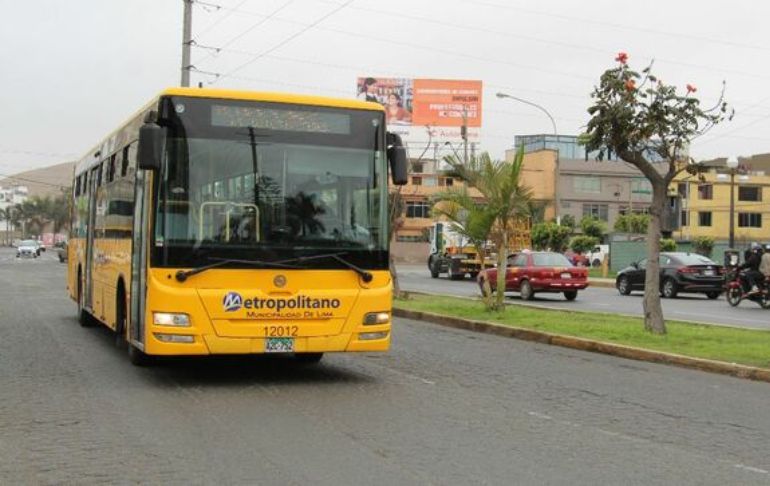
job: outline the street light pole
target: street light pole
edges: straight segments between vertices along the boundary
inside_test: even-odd
[[[735,210],[734,201],[734,179],[739,163],[737,157],[732,156],[727,159],[726,164],[730,171],[730,193],[729,226],[729,248],[734,249],[734,214]]]
[[[545,113],[551,122],[555,138],[556,146],[555,175],[554,173],[554,202],[555,216],[558,224],[560,224],[561,216],[560,214],[559,185],[560,174],[559,165],[558,132],[555,120],[549,112],[542,106],[535,103],[515,96],[500,92],[496,93],[497,98],[509,98],[536,108]]]

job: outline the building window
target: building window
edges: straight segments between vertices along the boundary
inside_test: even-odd
[[[415,185],[422,185],[422,177],[417,176],[413,176],[412,179],[412,184]]]
[[[708,211],[709,212],[699,212],[699,226],[704,227],[710,227],[712,224],[712,212]]]
[[[677,191],[679,196],[683,199],[687,199],[689,196],[689,183],[685,182],[680,182],[677,186]]]
[[[412,162],[411,167],[411,171],[414,173],[423,173],[424,171],[424,164],[421,162]]]
[[[762,217],[761,213],[738,213],[738,227],[762,228]]]
[[[762,200],[762,196],[761,187],[757,186],[738,186],[738,201],[745,201],[758,202]]]
[[[430,187],[434,187],[437,185],[437,181],[436,177],[430,176],[426,176],[428,177],[423,177],[422,184],[425,186]]]
[[[698,189],[699,199],[704,200],[713,200],[713,184],[699,184]]]
[[[600,219],[604,221],[608,221],[608,204],[583,204],[583,216],[591,216]]]
[[[601,193],[601,184],[599,176],[573,176],[573,188],[575,192],[590,193]]]
[[[453,186],[453,178],[449,177],[445,178],[439,178],[439,182],[438,180],[440,186]]]
[[[689,212],[684,210],[680,211],[680,226],[689,226]]]
[[[406,201],[406,218],[430,218],[430,206],[428,203],[419,201]]]
[[[648,195],[652,194],[652,187],[650,181],[644,178],[634,178],[631,182],[631,194],[641,194]]]

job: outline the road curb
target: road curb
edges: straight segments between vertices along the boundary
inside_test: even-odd
[[[447,327],[558,346],[585,351],[610,355],[635,360],[676,366],[759,381],[770,382],[770,369],[756,367],[692,357],[617,344],[505,325],[497,324],[486,321],[479,321],[421,311],[415,311],[393,307],[393,316],[408,318],[429,322]]]
[[[589,280],[588,278],[589,287],[606,288],[615,288],[616,286],[614,281],[601,281],[593,280],[589,278]]]

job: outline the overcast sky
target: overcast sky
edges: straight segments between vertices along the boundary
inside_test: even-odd
[[[499,90],[538,103],[554,115],[560,134],[578,134],[587,121],[588,94],[603,70],[611,66],[618,50],[628,51],[632,66],[641,68],[654,58],[658,77],[683,88],[687,82],[696,85],[705,105],[718,98],[723,79],[727,81],[727,100],[735,106],[736,117],[695,142],[692,151],[697,158],[770,152],[770,90],[770,39],[767,34],[770,3],[751,1],[628,1],[394,0],[208,0],[194,5],[193,36],[199,46],[225,47],[218,55],[203,47],[193,48],[193,64],[198,70],[222,75],[192,73],[193,84],[258,90],[283,91],[354,97],[356,76],[363,75],[483,80],[484,87],[482,147],[498,158],[513,144],[513,135],[551,132],[551,122],[537,109],[493,96]],[[77,158],[164,87],[178,85],[181,48],[182,0],[0,0],[0,175]]]

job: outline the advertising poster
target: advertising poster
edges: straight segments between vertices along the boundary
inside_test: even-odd
[[[381,103],[385,108],[388,131],[400,134],[407,143],[425,143],[430,139],[436,142],[458,142],[462,139],[461,128],[465,122],[468,128],[468,140],[478,140],[482,119],[481,109],[482,97],[482,82],[471,80],[414,79],[404,78],[388,78],[367,76],[357,78],[357,99]]]

